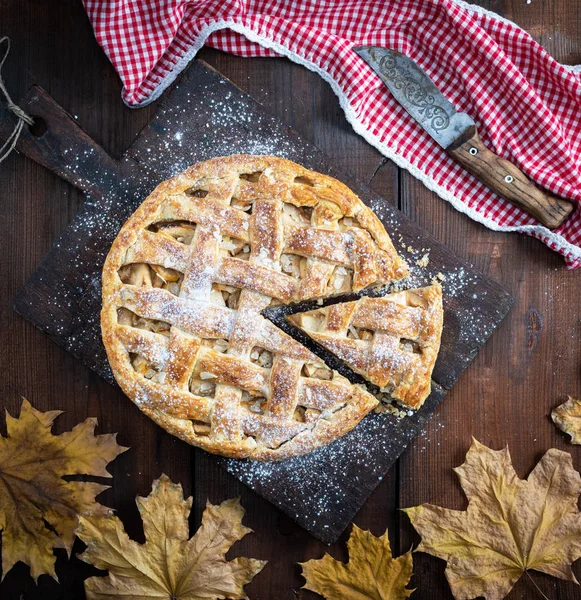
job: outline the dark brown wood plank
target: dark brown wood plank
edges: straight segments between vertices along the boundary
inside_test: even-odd
[[[402,196],[406,212],[463,257],[499,281],[517,296],[517,305],[449,395],[417,441],[408,449],[403,466],[391,470],[356,516],[355,523],[380,535],[389,524],[392,543],[396,549],[399,535],[396,524],[403,521],[401,551],[407,550],[413,538],[409,527],[397,507],[429,501],[460,508],[465,504],[449,467],[461,463],[471,434],[500,447],[508,439],[518,471],[524,475],[551,444],[572,452],[575,467],[581,468],[579,449],[571,447],[547,419],[548,410],[570,393],[581,394],[578,274],[565,271],[562,260],[538,242],[515,235],[494,234],[466,219],[419,185]],[[101,431],[121,431],[120,441],[133,447],[114,464],[114,489],[101,497],[103,503],[116,507],[131,533],[139,534],[139,523],[133,501],[135,493],[146,494],[152,481],[163,469],[194,494],[195,526],[208,497],[214,502],[239,494],[248,510],[246,522],[257,532],[240,542],[240,552],[272,561],[248,589],[250,599],[293,599],[302,582],[296,562],[322,555],[327,548],[221,469],[207,456],[196,462],[196,485],[190,484],[190,449],[176,440],[165,446],[155,434],[159,430],[119,393],[11,311],[11,300],[82,204],[81,194],[35,163],[15,154],[0,166],[0,200],[4,218],[1,237],[0,270],[4,276],[0,294],[2,345],[0,349],[2,407],[16,414],[23,394],[43,409],[66,408],[57,431],[70,427],[87,415],[99,416]],[[15,100],[35,84],[41,85],[77,118],[87,132],[114,157],[119,157],[150,117],[156,106],[132,111],[121,104],[119,80],[96,43],[80,2],[69,0],[23,3],[16,0],[0,0],[1,33],[12,36],[14,50],[2,70]],[[369,182],[376,193],[398,204],[398,171],[390,161],[373,174],[383,158],[350,130],[330,89],[312,73],[281,59],[244,59],[204,49],[202,56],[363,182]],[[483,0],[478,3],[518,21],[559,59],[572,64],[581,63],[581,4],[563,0]],[[82,578],[88,574],[82,562],[58,557],[59,585],[42,576],[37,588],[21,565],[0,584],[1,599],[82,599]],[[430,600],[450,599],[442,561],[416,553],[415,598]],[[579,597],[578,586],[532,574],[549,598],[572,600]],[[542,330],[530,356],[523,354],[531,306],[542,316]],[[510,597],[526,599],[539,597],[524,577]],[[344,536],[328,551],[345,560]],[[297,594],[303,600],[319,597],[306,591]],[[400,496],[394,488],[399,468]]]
[[[579,272],[567,271],[561,258],[536,240],[518,235],[492,232],[461,215],[407,174],[403,172],[401,193],[404,211],[460,255],[499,282],[515,296],[515,303],[508,316],[448,395],[434,417],[400,460],[399,505],[405,507],[428,502],[455,509],[465,509],[466,501],[451,467],[462,464],[472,436],[498,450],[508,444],[517,473],[525,478],[548,448],[554,447],[572,453],[574,467],[581,470],[581,454],[551,422],[549,416],[551,409],[566,399],[566,395],[581,392],[580,370],[581,360],[580,333],[581,299],[579,295]],[[504,14],[525,28],[560,61],[572,64],[581,64],[581,16],[579,3],[506,1],[481,3],[492,10],[504,9]],[[414,559],[419,598],[452,599],[444,575],[444,562],[424,554],[415,554]],[[575,600],[581,593],[577,585],[532,572],[531,576],[547,597],[562,600]],[[531,580],[524,575],[507,598],[526,600],[540,597]],[[401,515],[399,551],[404,552],[419,540],[405,515]],[[581,567],[577,561],[573,569],[579,578]]]
[[[140,536],[140,521],[134,502],[135,494],[147,494],[153,479],[164,471],[177,481],[181,481],[190,493],[191,448],[163,435],[153,423],[139,422],[141,412],[128,404],[123,394],[111,387],[15,314],[11,307],[14,296],[82,205],[82,194],[54,174],[15,152],[0,167],[0,201],[3,215],[1,235],[0,269],[3,281],[0,290],[1,330],[3,342],[0,349],[2,413],[18,414],[23,395],[41,410],[62,409],[66,411],[57,421],[55,432],[67,430],[90,415],[99,419],[99,432],[120,431],[119,441],[132,449],[112,465],[114,487],[99,497],[102,503],[117,508],[129,530]],[[21,98],[33,84],[41,84],[81,122],[89,135],[103,145],[112,156],[119,156],[148,120],[151,109],[135,111],[124,106],[120,99],[121,86],[115,72],[97,45],[81,3],[69,0],[46,3],[21,3],[10,0],[0,2],[0,30],[12,38],[12,51],[3,68],[3,76],[14,99]],[[0,597],[4,600],[47,600],[60,599],[77,600],[84,597],[82,580],[97,571],[74,558],[69,561],[64,552],[58,551],[57,569],[60,585],[44,575],[35,586],[25,565],[20,564],[0,583]],[[81,544],[76,544],[73,554],[81,550]],[[0,418],[0,427],[4,433],[4,418]]]

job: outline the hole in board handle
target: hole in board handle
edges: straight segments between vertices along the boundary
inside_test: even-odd
[[[43,136],[46,132],[48,128],[45,120],[41,117],[36,116],[32,116],[34,122],[32,125],[28,126],[30,133],[35,137],[39,138]]]

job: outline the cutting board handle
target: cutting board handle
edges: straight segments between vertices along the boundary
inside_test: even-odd
[[[23,127],[16,149],[57,174],[76,187],[95,196],[106,191],[112,178],[117,178],[119,170],[119,163],[110,157],[103,148],[88,136],[75,121],[48,93],[38,86],[33,86],[19,104],[35,121],[34,125]],[[14,129],[14,117],[5,107],[0,113],[0,138],[7,139]]]

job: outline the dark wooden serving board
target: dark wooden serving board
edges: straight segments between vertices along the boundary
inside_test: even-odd
[[[271,464],[215,458],[224,468],[281,509],[318,538],[329,543],[335,540],[433,411],[510,308],[513,299],[497,283],[475,272],[458,257],[389,204],[331,164],[323,154],[280,121],[267,114],[259,104],[205,64],[197,60],[160,105],[155,116],[119,161],[114,161],[43,90],[33,87],[21,104],[27,112],[44,120],[48,129],[38,137],[25,128],[17,149],[87,193],[83,208],[15,299],[15,309],[108,381],[114,383],[101,341],[98,320],[100,308],[100,275],[104,258],[121,225],[157,184],[195,162],[233,153],[272,154],[286,157],[310,168],[334,176],[347,184],[378,213],[399,250],[413,268],[408,286],[427,284],[438,272],[444,275],[445,320],[442,347],[433,376],[433,392],[421,411],[401,420],[389,414],[371,414],[349,435],[307,456]],[[0,137],[8,135],[14,124],[11,116],[5,111],[0,112]],[[430,259],[426,268],[415,265],[427,251]]]

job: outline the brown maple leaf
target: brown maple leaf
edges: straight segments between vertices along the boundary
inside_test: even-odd
[[[29,565],[31,574],[36,581],[41,574],[47,574],[56,579],[54,548],[65,548],[69,555],[74,541],[74,531],[78,524],[78,515],[87,510],[105,515],[109,510],[96,502],[95,497],[109,487],[94,482],[64,481],[62,476],[76,474],[111,477],[106,468],[107,464],[127,449],[118,445],[113,434],[95,436],[94,431],[97,421],[90,418],[74,427],[72,431],[56,436],[51,433],[52,423],[62,411],[39,412],[24,398],[19,418],[6,415],[7,437],[0,436],[0,529],[2,533],[2,568],[4,577],[18,560]]]
[[[130,539],[125,532],[121,521],[115,516],[81,516],[77,536],[89,546],[78,558],[110,573],[107,577],[91,577],[85,581],[86,600],[101,600],[125,598],[163,598],[175,600],[221,599],[246,599],[244,587],[266,565],[265,561],[240,557],[227,562],[225,555],[232,545],[253,530],[242,525],[244,510],[237,499],[227,500],[219,505],[207,504],[199,530],[189,539],[188,517],[192,504],[192,498],[184,499],[181,485],[173,483],[163,474],[160,479],[154,481],[150,495],[146,498],[137,497],[136,501],[142,518],[146,542],[142,544]]]
[[[364,598],[375,599],[403,600],[411,595],[413,591],[406,588],[412,575],[412,555],[410,551],[397,558],[392,557],[387,531],[380,537],[376,537],[368,531],[363,531],[354,524],[348,543],[349,563],[343,563],[326,554],[322,559],[316,559],[301,563],[303,577],[306,581],[304,588],[317,593],[329,600],[360,600]]]
[[[577,582],[570,565],[581,556],[581,515],[577,506],[581,485],[581,477],[573,467],[570,454],[554,449],[548,450],[526,480],[521,480],[513,469],[508,449],[494,451],[474,440],[463,465],[455,469],[469,502],[466,511],[450,510],[427,504],[405,510],[422,539],[419,550],[447,560],[446,575],[455,599],[471,599],[482,596],[488,600],[499,600],[507,595],[525,570],[536,570],[563,579]]]
[[[581,400],[569,396],[567,401],[554,409],[551,414],[552,420],[560,429],[571,437],[571,443],[576,445],[581,444]]]

